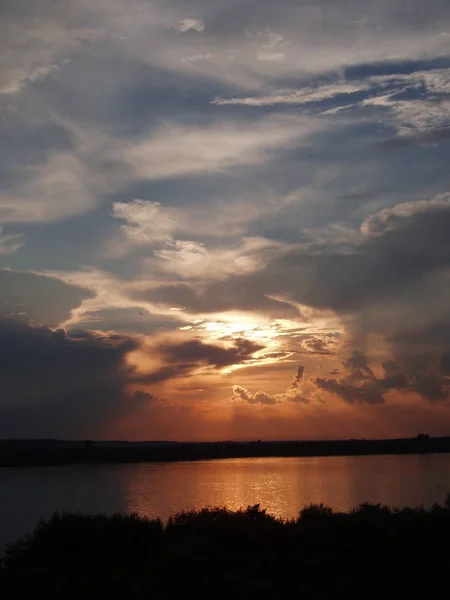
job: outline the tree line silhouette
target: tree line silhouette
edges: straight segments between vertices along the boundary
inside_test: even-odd
[[[96,442],[92,441],[76,442],[68,442],[56,440],[0,440],[0,466],[25,466],[58,465],[86,463],[120,463],[185,461],[230,458],[265,457],[347,456],[354,455],[450,453],[450,437],[431,437],[425,434],[420,434],[413,438],[377,440],[351,440],[292,441],[216,442],[201,443],[169,442]]]

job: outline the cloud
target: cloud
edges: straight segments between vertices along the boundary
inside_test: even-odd
[[[287,245],[277,241],[261,238],[243,238],[240,244],[233,247],[219,247],[208,249],[200,242],[174,239],[177,232],[190,229],[180,210],[167,209],[158,202],[135,199],[128,203],[117,202],[113,204],[112,216],[127,223],[121,226],[122,239],[115,238],[109,241],[106,254],[108,258],[121,257],[134,248],[161,246],[152,252],[154,257],[146,260],[146,264],[152,269],[176,274],[186,279],[195,278],[225,278],[230,274],[244,274],[257,270],[273,255],[283,251]]]
[[[132,243],[140,245],[147,245],[156,242],[163,242],[171,239],[173,231],[176,227],[175,221],[170,217],[170,213],[162,208],[160,202],[146,201],[136,199],[128,203],[117,202],[113,204],[112,217],[123,220],[128,224],[120,226],[125,235]]]
[[[124,256],[132,249],[171,241],[174,233],[178,226],[170,211],[162,207],[159,202],[135,199],[128,203],[120,202],[113,202],[112,217],[126,222],[119,228],[122,234],[120,238],[115,237],[108,242],[105,253],[106,258],[114,258]]]
[[[81,44],[88,44],[102,38],[103,33],[101,29],[91,26],[81,19],[70,19],[70,8],[66,10],[47,5],[48,3],[39,1],[25,13],[19,8],[15,7],[12,1],[6,0],[5,7],[5,18],[0,26],[0,38],[3,42],[2,53],[3,58],[0,79],[0,94],[7,96],[17,94],[27,86],[38,82],[58,70],[68,55],[76,50]]]
[[[11,183],[5,190],[0,190],[0,223],[24,223],[61,221],[91,211],[106,201],[109,196],[129,186],[131,182],[181,178],[225,172],[235,167],[256,166],[275,160],[277,152],[307,144],[310,136],[320,127],[310,119],[284,116],[265,118],[253,123],[243,123],[238,126],[235,121],[224,121],[198,125],[167,123],[163,126],[157,126],[145,135],[124,138],[106,131],[97,126],[91,127],[74,123],[73,119],[54,116],[47,125],[58,129],[58,135],[66,137],[70,145],[69,149],[47,147],[46,152],[31,164],[15,160],[11,165]],[[183,211],[169,211],[153,201],[134,200],[130,203],[114,202],[113,217],[132,220],[130,226],[125,226],[125,235],[136,243],[151,235],[158,237],[157,225],[152,227],[153,215],[158,211],[160,219],[166,222],[160,226],[170,228],[171,212],[179,218],[184,216]],[[145,220],[148,229],[142,228]]]
[[[303,380],[304,366],[298,366],[297,371],[291,383],[286,392],[281,393],[271,394],[261,391],[254,393],[243,387],[238,385],[233,385],[233,394],[229,401],[233,402],[243,402],[255,405],[270,405],[290,403],[299,404],[309,404],[310,400],[304,393],[305,391],[304,378]]]
[[[238,386],[233,386],[233,395],[230,401],[236,401],[234,400],[239,399],[249,404],[272,405],[277,403],[277,401],[274,397],[267,394],[263,392],[257,392],[253,394],[245,388]]]
[[[440,369],[443,375],[448,376],[450,376],[450,347],[448,347],[444,352],[441,357],[440,362]]]
[[[186,17],[180,4],[159,6],[153,3],[143,10],[139,2],[126,9],[114,3],[112,7],[102,5],[98,18],[107,31],[133,40],[133,44],[122,44],[123,48],[151,64],[178,72],[187,66],[179,58],[205,52],[211,53],[213,58],[196,71],[196,75],[249,88],[256,86],[260,87],[280,78],[314,72],[327,73],[340,70],[344,66],[384,62],[394,58],[399,61],[445,56],[447,52],[448,13],[445,4],[434,1],[434,7],[420,23],[409,13],[405,14],[399,2],[383,3],[377,11],[370,10],[365,2],[356,7],[345,0],[340,0],[331,14],[327,2],[317,2],[313,10],[309,4],[298,5],[282,4],[283,11],[266,1],[262,2],[256,15],[252,6],[245,2],[235,3],[224,11],[221,3],[198,2],[194,7],[209,25],[203,35],[181,35],[175,40],[164,27],[172,27],[174,22],[180,30],[186,25],[188,31],[200,29],[205,21]]]
[[[1,381],[0,418],[0,436],[5,437],[57,437],[80,438],[103,436],[103,432],[115,427],[121,420],[152,419],[154,406],[159,410],[166,409],[151,392],[141,388],[192,375],[198,368],[205,367],[216,369],[248,362],[263,346],[240,338],[229,345],[203,344],[198,340],[161,342],[149,347],[141,337],[113,333],[85,332],[81,331],[68,334],[62,329],[53,329],[8,318],[0,318],[0,377]],[[130,355],[138,351],[162,363],[156,370],[138,370],[129,362]]]
[[[212,100],[212,104],[220,105],[238,105],[260,107],[277,105],[282,104],[294,104],[299,105],[324,101],[340,96],[345,96],[369,90],[373,85],[370,81],[362,82],[339,81],[332,84],[324,85],[319,84],[315,87],[307,86],[297,90],[282,90],[277,94],[269,96],[238,98],[216,98]]]
[[[432,141],[431,133],[439,130],[444,137],[450,124],[450,101],[447,99],[437,99],[433,96],[425,99],[417,99],[411,98],[407,100],[397,100],[395,94],[372,98],[368,98],[360,104],[364,107],[377,107],[389,110],[388,114],[392,124],[396,127],[398,136],[407,138],[409,137],[426,140],[428,135],[430,142]],[[438,141],[437,135],[435,140]]]
[[[65,314],[65,318],[60,320],[58,324],[66,328],[72,327],[81,323],[86,316],[90,317],[97,312],[113,308],[125,308],[136,307],[138,303],[130,301],[126,296],[126,292],[122,282],[107,272],[92,268],[79,271],[49,271],[37,272],[33,274],[51,282],[52,281],[61,282],[67,285],[82,289],[85,295],[70,311],[69,315]]]
[[[130,301],[146,302],[163,307],[183,307],[189,314],[211,314],[232,311],[240,311],[266,314],[275,318],[298,318],[298,310],[287,302],[269,297],[257,289],[253,288],[248,280],[248,276],[238,276],[225,281],[208,281],[195,284],[180,282],[171,282],[153,285],[143,284],[138,284],[128,290]]]
[[[148,260],[149,266],[158,268],[168,273],[174,273],[185,279],[225,279],[232,275],[245,275],[259,270],[274,256],[285,251],[287,246],[282,243],[262,238],[243,238],[240,244],[234,247],[218,247],[208,250],[205,245],[197,242],[177,240],[167,244],[167,247],[154,252],[155,257],[161,260],[157,262],[153,259]]]
[[[447,138],[450,124],[450,68],[424,70],[417,70],[406,74],[400,73],[396,74],[370,75],[360,79],[337,80],[331,83],[319,80],[312,85],[308,83],[296,90],[280,90],[274,94],[266,96],[237,97],[231,98],[213,98],[212,103],[219,106],[229,106],[266,107],[278,105],[295,105],[332,103],[336,105],[321,111],[321,115],[332,116],[341,111],[356,111],[369,108],[382,111],[381,117],[396,128],[399,143],[408,139],[426,142],[432,142]],[[363,99],[357,98],[352,101],[347,97],[352,95],[365,96]]]
[[[265,0],[257,14],[247,2],[236,2],[225,11],[221,3],[196,2],[194,7],[205,19],[187,17],[181,3],[164,4],[132,0],[125,6],[119,2],[92,2],[87,10],[84,0],[73,0],[56,8],[43,0],[38,0],[26,15],[11,0],[7,0],[10,36],[1,35],[7,50],[5,76],[2,87],[6,90],[20,90],[24,81],[32,80],[36,72],[54,65],[63,70],[67,60],[89,61],[93,57],[111,58],[119,55],[127,60],[107,65],[117,79],[127,81],[129,63],[134,60],[163,72],[188,75],[235,85],[244,89],[267,88],[274,81],[310,73],[329,73],[353,65],[385,62],[394,59],[404,61],[447,56],[449,18],[447,8],[443,3],[433,2],[435,8],[419,23],[409,15],[405,15],[399,1],[386,4],[375,11],[369,10],[366,1],[356,8],[344,0],[340,0],[331,14],[325,1],[317,2],[313,10],[307,3],[296,6],[285,3],[281,11]],[[206,53],[212,58],[194,69],[183,58]],[[173,28],[185,34],[173,36]],[[204,35],[189,35],[200,32]]]
[[[428,201],[393,207],[384,213],[366,219],[362,227],[364,236],[351,236],[346,244],[322,241],[297,246],[270,261],[263,270],[247,277],[247,288],[255,290],[262,287],[267,295],[276,294],[283,288],[284,300],[321,309],[331,309],[343,314],[382,302],[390,302],[393,295],[401,292],[405,285],[412,285],[450,265],[450,250],[447,232],[450,225],[450,207],[446,193]],[[381,235],[367,235],[376,230]],[[379,223],[389,223],[388,228]],[[231,279],[227,285],[234,285]],[[392,222],[397,223],[393,229]]]
[[[334,356],[338,350],[339,344],[339,335],[337,332],[333,332],[323,335],[305,336],[301,343],[302,346],[308,355],[329,356]]]
[[[296,389],[301,386],[303,379],[304,371],[305,367],[303,366],[298,366],[297,371],[291,383],[291,389]]]
[[[278,118],[265,118],[253,123],[218,122],[208,126],[190,126],[168,124],[146,137],[136,140],[117,151],[117,160],[124,160],[133,176],[145,180],[171,179],[199,174],[224,171],[236,166],[257,165],[267,162],[276,150],[300,146],[319,127],[309,119],[280,117]]]
[[[168,363],[189,363],[195,365],[203,364],[217,368],[221,368],[233,365],[244,363],[253,358],[256,353],[265,347],[247,339],[236,339],[232,346],[226,347],[213,344],[204,343],[196,339],[183,342],[158,343],[158,351]]]
[[[364,383],[358,386],[350,384],[345,381],[338,382],[337,380],[317,378],[316,382],[319,388],[320,389],[340,396],[343,400],[349,404],[359,403],[376,404],[382,404],[384,400],[382,393],[372,385],[368,383]]]
[[[4,76],[0,90],[0,94],[15,94],[28,84],[37,82],[57,70],[57,66],[53,64],[46,64],[48,65],[37,66],[26,69],[12,69],[7,73]]]
[[[135,199],[129,202],[117,202],[113,204],[112,216],[125,222],[120,231],[120,235],[113,235],[106,245],[105,256],[109,258],[124,256],[131,251],[147,246],[151,249],[162,245],[161,257],[170,257],[170,265],[184,273],[185,261],[189,264],[193,262],[195,268],[212,272],[208,265],[224,256],[223,265],[235,260],[243,253],[255,253],[260,247],[265,256],[272,248],[282,250],[285,245],[281,242],[261,236],[244,236],[251,224],[271,217],[275,209],[279,211],[289,206],[292,202],[292,196],[280,197],[264,187],[245,195],[225,196],[221,186],[217,197],[208,197],[207,204],[202,197],[190,203],[181,203],[175,206],[149,200]],[[157,264],[153,261],[150,268],[166,268],[161,261]],[[208,246],[194,238],[204,238],[207,233]],[[216,239],[221,239],[221,244],[217,247]]]
[[[445,69],[443,74],[414,73],[408,77],[399,77],[387,76],[369,77],[365,80],[340,82],[312,87],[306,86],[298,90],[281,90],[274,95],[227,99],[215,98],[212,103],[221,106],[231,105],[253,107],[266,107],[278,105],[313,105],[312,110],[319,110],[318,104],[335,102],[335,106],[321,111],[319,115],[330,117],[344,111],[352,111],[356,117],[361,109],[371,108],[381,112],[380,118],[387,124],[396,130],[396,137],[385,142],[392,146],[419,143],[438,143],[448,139],[450,127],[450,106],[448,86],[448,75],[450,69]],[[366,95],[365,99],[349,103],[347,96],[352,95]],[[421,97],[421,85],[425,88],[428,98]],[[391,87],[391,91],[380,95],[380,89],[385,91],[385,87]],[[398,99],[408,93],[410,98]],[[420,98],[414,98],[415,93]]]
[[[55,327],[69,316],[70,312],[81,304],[83,300],[91,297],[91,293],[82,286],[72,285],[46,277],[33,274],[16,272],[9,270],[0,270],[0,318],[15,316],[20,312],[25,313],[23,318],[40,323],[44,323],[51,327]]]
[[[413,219],[428,215],[442,212],[443,213],[450,212],[450,193],[440,194],[430,200],[424,200],[399,204],[391,208],[384,209],[380,212],[369,217],[362,223],[361,228],[362,233],[369,236],[381,235],[408,225]]]
[[[447,400],[450,396],[450,379],[446,376],[445,369],[445,351],[440,357],[432,353],[413,353],[410,350],[399,358],[399,362],[402,361],[403,373],[399,372],[393,374],[398,378],[402,377],[407,381],[407,385],[411,390],[430,402],[434,402]]]
[[[349,404],[381,404],[385,402],[385,395],[392,390],[403,392],[413,392],[431,402],[442,401],[448,399],[450,395],[450,380],[445,375],[445,353],[441,359],[440,364],[433,356],[409,353],[395,360],[388,360],[382,364],[385,376],[378,378],[368,364],[367,359],[361,352],[356,351],[343,362],[345,376],[339,379],[329,379],[317,378],[316,383],[319,389],[335,394]]]
[[[384,393],[390,389],[391,380],[377,380],[372,370],[369,366],[366,358],[360,351],[354,351],[354,353],[343,362],[345,376],[338,380],[334,379],[329,379],[317,378],[316,383],[319,389],[338,395],[340,397],[349,404],[359,403],[374,404],[380,404],[384,403]],[[389,375],[392,375],[393,367],[390,365]]]
[[[0,256],[12,254],[22,247],[24,244],[22,234],[4,234],[4,229],[0,225]]]
[[[179,24],[177,28],[182,34],[191,30],[193,31],[200,32],[205,31],[205,25],[202,20],[192,19],[183,19]]]
[[[154,402],[156,400],[154,396],[149,393],[138,390],[136,391],[135,391],[133,395],[133,399],[137,401],[137,402],[148,403]]]
[[[349,373],[348,378],[353,381],[360,382],[360,381],[373,380],[375,376],[372,370],[369,366],[366,357],[362,353],[358,351],[354,351],[354,353],[343,362],[343,366]]]
[[[127,388],[132,372],[126,361],[127,354],[137,348],[137,343],[127,336],[102,336],[91,333],[84,333],[70,337],[62,330],[54,330],[8,319],[0,319],[0,376],[1,382],[0,425],[1,437],[60,437],[83,438],[98,435],[105,424],[133,412],[144,398],[135,398],[136,403],[128,401]]]
[[[403,394],[436,400],[446,397],[447,360],[443,354],[450,338],[450,268],[448,178],[445,152],[450,129],[449,6],[445,0],[431,0],[424,11],[420,1],[381,0],[377,3],[336,0],[331,11],[328,1],[274,4],[268,0],[229,3],[194,0],[188,8],[182,2],[69,0],[64,2],[5,0],[0,28],[0,51],[2,56],[0,136],[3,140],[0,161],[0,254],[4,263],[36,274],[0,274],[0,316],[69,327],[69,347],[75,326],[118,333],[138,344],[136,351],[151,368],[126,375],[127,393],[148,394],[147,386],[171,388],[170,379],[220,378],[228,367],[245,365],[243,385],[260,406],[275,399],[281,413],[326,394],[326,388],[355,405],[380,403]],[[276,378],[297,357],[307,368],[287,377],[281,392],[258,382],[270,362],[278,361]],[[340,373],[329,373],[353,346],[362,354],[348,357]],[[240,336],[266,347],[254,353],[234,339]],[[314,383],[322,361],[322,388]],[[159,403],[137,394],[137,403]]]
[[[60,153],[50,157],[44,164],[26,168],[22,174],[23,180],[18,182],[7,192],[0,193],[0,223],[23,223],[49,221],[55,221],[72,217],[94,208],[96,193],[99,189],[96,184],[88,182],[90,178],[87,168],[76,157],[66,153]]]

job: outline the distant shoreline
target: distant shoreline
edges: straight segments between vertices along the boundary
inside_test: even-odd
[[[175,462],[239,458],[354,456],[450,453],[450,436],[440,437],[430,437],[426,435],[420,435],[414,438],[375,440],[287,441],[222,442],[198,443],[176,442],[121,442],[42,440],[0,440],[0,467],[55,466],[61,465],[159,462]]]

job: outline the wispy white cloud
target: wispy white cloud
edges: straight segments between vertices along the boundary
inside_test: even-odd
[[[182,241],[176,240],[165,247],[154,252],[155,257],[160,260],[155,264],[155,259],[148,259],[147,263],[168,273],[176,274],[184,279],[225,279],[229,277],[250,274],[262,268],[270,258],[286,250],[289,245],[262,238],[243,238],[242,243],[229,247],[225,246],[210,248],[206,248],[204,244],[192,241]]]
[[[450,100],[440,101],[439,102],[424,100],[397,101],[392,98],[389,107],[399,135],[406,136],[417,133],[423,133],[446,127],[450,127]]]
[[[194,31],[201,32],[205,30],[205,24],[202,20],[189,18],[186,18],[179,22],[177,29],[182,33],[192,30]]]
[[[36,7],[31,7],[26,18],[18,12],[18,17],[13,19],[13,14],[4,17],[0,26],[0,48],[2,56],[2,67],[0,71],[0,94],[7,95],[15,94],[28,85],[43,79],[52,73],[57,72],[59,67],[72,51],[82,44],[103,40],[104,33],[102,29],[88,24],[83,24],[77,19],[70,20],[70,9],[66,11],[60,8],[49,10],[45,3],[38,2]]]
[[[117,151],[117,157],[123,157],[135,177],[150,180],[173,178],[210,172],[223,171],[235,166],[253,165],[266,162],[277,149],[302,144],[314,130],[320,129],[320,125],[311,119],[293,118],[279,116],[278,118],[266,118],[253,123],[236,124],[232,122],[215,123],[209,126],[193,127],[171,124],[137,141],[127,144],[124,148]]]
[[[5,234],[3,229],[0,225],[0,256],[12,254],[22,247],[25,243],[21,234]]]
[[[346,95],[368,90],[372,87],[371,81],[363,82],[351,82],[341,81],[328,85],[306,86],[297,90],[282,90],[278,93],[273,95],[256,97],[234,98],[216,98],[212,100],[212,104],[221,105],[268,106],[280,104],[295,104],[299,105],[326,100],[339,96]]]
[[[27,70],[24,68],[11,69],[3,78],[2,85],[0,88],[0,93],[5,95],[17,93],[25,86],[29,83],[34,83],[43,79],[51,73],[57,71],[58,67],[54,64],[46,64],[48,65],[36,66],[32,66]]]
[[[203,17],[187,17],[182,3],[161,3],[154,1],[131,0],[125,4],[117,0],[106,2],[73,0],[57,6],[41,0],[37,0],[24,18],[23,12],[10,9],[7,21],[0,30],[1,49],[4,56],[0,89],[10,94],[23,88],[26,83],[50,73],[54,67],[64,69],[64,60],[88,59],[101,45],[103,54],[113,57],[118,55],[130,61],[136,60],[163,70],[236,84],[243,89],[269,90],[279,78],[338,71],[347,66],[374,62],[428,59],[447,55],[450,26],[447,13],[432,11],[421,25],[412,18],[400,24],[394,17],[396,1],[366,15],[364,7],[353,10],[344,2],[337,2],[336,11],[330,11],[326,3],[318,2],[313,11],[308,4],[291,5],[281,12],[265,1],[264,23],[256,16],[250,26],[247,2],[235,2],[229,9],[233,19],[233,28],[226,21],[220,26],[223,8],[222,3],[195,2],[193,9]],[[118,65],[114,67],[114,79],[128,80],[128,69]],[[173,36],[173,28],[183,33],[195,32],[203,34]],[[208,56],[208,60],[190,61],[186,57]],[[204,28],[210,20],[214,26]]]
[[[135,199],[128,203],[118,202],[113,204],[112,216],[117,219],[127,222],[120,227],[122,236],[119,240],[115,238],[108,244],[107,255],[111,257],[123,255],[129,250],[137,246],[148,246],[157,243],[170,242],[173,238],[173,234],[178,227],[177,223],[169,211],[162,207],[159,202],[149,201]]]
[[[280,214],[294,204],[300,204],[303,198],[302,189],[290,194],[276,194],[274,190],[264,187],[250,192],[246,190],[246,195],[226,194],[208,197],[207,203],[200,199],[187,205],[170,206],[151,200],[134,199],[129,202],[117,202],[113,204],[112,217],[124,221],[118,234],[113,234],[104,247],[103,254],[104,258],[117,258],[137,249],[148,247],[150,252],[152,248],[166,245],[166,251],[180,258],[178,251],[185,244],[193,249],[197,242],[180,240],[203,238],[207,235],[210,241],[206,247],[199,243],[196,253],[196,260],[207,261],[206,253],[210,259],[209,250],[214,251],[216,244],[215,239],[222,240],[219,245],[224,243],[224,239],[230,240],[229,249],[240,247],[240,239],[245,238],[251,223],[267,219],[276,211]],[[176,239],[180,242],[174,247]]]
[[[311,134],[322,127],[315,119],[279,117],[261,119],[254,123],[243,123],[240,128],[235,122],[223,121],[203,126],[190,126],[171,123],[142,137],[119,138],[97,127],[91,127],[55,117],[54,121],[70,138],[73,144],[72,149],[53,151],[43,163],[22,167],[21,176],[0,194],[0,223],[39,222],[58,221],[82,214],[99,206],[108,194],[119,191],[132,181],[168,179],[223,172],[235,167],[252,166],[266,163],[276,156],[276,150],[305,145]],[[123,230],[129,240],[142,234],[145,238],[157,236],[157,228],[167,228],[172,217],[157,207],[157,203],[125,204],[117,203],[113,209],[113,216],[130,220]],[[153,222],[157,211],[161,222]],[[147,231],[143,230],[143,221],[147,221]]]
[[[417,133],[422,133],[450,126],[450,68],[443,68],[426,71],[417,71],[407,74],[393,74],[367,77],[356,81],[339,81],[329,84],[306,85],[298,90],[279,90],[277,93],[265,96],[258,96],[223,98],[213,98],[212,104],[223,106],[231,105],[253,107],[262,107],[280,105],[303,105],[327,101],[334,101],[336,105],[320,113],[322,115],[331,116],[343,111],[372,107],[386,110],[386,119],[391,122],[401,137]],[[356,93],[365,94],[366,98],[352,103],[348,103],[348,96]],[[422,89],[424,93],[419,98],[415,97]],[[409,91],[410,97],[400,97]]]
[[[444,128],[450,127],[450,99],[418,99],[398,100],[395,94],[386,94],[365,99],[360,104],[361,107],[372,107],[385,110],[384,120],[396,128],[398,136],[408,137],[412,135],[430,132]]]
[[[445,68],[426,71],[418,71],[407,74],[396,74],[373,76],[354,81],[339,81],[329,84],[306,85],[298,90],[280,90],[274,94],[266,96],[235,97],[231,98],[214,98],[211,103],[219,106],[234,105],[238,106],[259,107],[282,105],[301,105],[334,100],[338,105],[321,112],[322,115],[331,116],[345,110],[372,107],[388,110],[393,124],[397,127],[399,135],[406,135],[417,132],[423,132],[438,128],[450,126],[450,101],[447,97],[450,92],[450,69]],[[427,95],[421,98],[399,99],[399,95],[403,92],[420,90],[422,87]],[[347,96],[363,92],[367,97],[357,102],[349,103]]]
[[[144,259],[145,270],[168,273],[186,279],[225,279],[232,275],[248,274],[262,268],[271,257],[286,250],[290,245],[260,237],[245,237],[236,243],[207,247],[201,242],[176,239],[177,233],[190,231],[190,220],[183,219],[183,211],[179,209],[168,209],[153,201],[134,200],[128,203],[114,203],[112,216],[127,223],[121,226],[121,238],[114,237],[108,244],[106,256],[110,258],[124,255],[133,249],[148,247],[152,253],[152,257]],[[221,228],[221,236],[227,233]],[[208,216],[214,220],[214,213]]]
[[[0,223],[55,221],[74,216],[92,208],[95,204],[95,193],[96,187],[90,179],[87,168],[75,156],[65,153],[60,153],[52,156],[44,163],[38,166],[25,168],[23,174],[24,181],[20,181],[6,192],[0,193]]]

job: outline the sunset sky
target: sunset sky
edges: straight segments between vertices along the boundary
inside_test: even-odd
[[[450,434],[450,2],[444,0],[36,0],[2,0],[0,28],[0,437],[207,440],[355,438]]]

